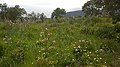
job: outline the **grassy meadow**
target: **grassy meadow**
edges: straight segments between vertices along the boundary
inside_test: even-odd
[[[112,24],[112,20],[109,18],[98,18],[94,17],[90,18],[80,17],[79,18],[65,19],[59,20],[59,22],[49,20],[42,23],[18,23],[4,22],[0,22],[0,67],[119,67],[120,63],[120,23],[116,24]]]

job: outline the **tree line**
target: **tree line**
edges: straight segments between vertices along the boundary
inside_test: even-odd
[[[43,20],[46,16],[45,17],[44,13],[39,14],[41,13],[35,13],[34,11],[30,13],[27,13],[25,9],[20,7],[19,5],[15,5],[14,7],[8,7],[6,3],[2,3],[4,4],[0,4],[0,21],[4,21],[8,20],[6,21],[16,22],[18,20],[21,22],[23,22],[23,20],[27,20],[26,21],[30,20],[30,19],[34,21],[37,20],[41,20],[43,23]]]
[[[46,17],[44,13],[35,13],[33,10],[31,13],[27,13],[25,9],[20,7],[19,5],[15,5],[14,7],[10,7],[5,3],[1,4],[0,2],[0,21],[4,22],[5,21],[18,22],[18,21],[21,22],[25,21],[30,22],[35,22],[39,21],[44,22],[44,20]],[[64,16],[66,12],[65,9],[57,8],[52,12],[51,18],[53,19],[57,19]]]
[[[89,0],[91,1],[87,1],[82,8],[82,10],[85,14],[85,16],[95,16],[102,17],[100,16],[105,17],[109,17],[113,19],[113,23],[118,23],[116,22],[120,21],[120,16],[119,18],[120,14],[120,7],[119,3],[120,4],[119,0]],[[2,3],[4,4],[0,4],[0,21],[4,21],[8,20],[6,21],[16,22],[16,20],[20,20],[18,21],[23,22],[25,19],[28,23],[29,21],[32,22],[30,21],[34,22],[39,21],[44,22],[44,20],[46,17],[44,13],[35,13],[34,11],[30,13],[27,13],[25,9],[20,7],[19,5],[15,5],[14,7],[8,7],[6,3]],[[64,17],[66,13],[65,9],[61,8],[57,8],[52,12],[51,17],[51,19],[55,19],[57,20],[62,17]]]

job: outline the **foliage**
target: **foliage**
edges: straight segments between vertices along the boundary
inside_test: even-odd
[[[107,16],[112,17],[113,21],[114,19],[113,23],[118,23],[116,22],[120,21],[120,17],[119,19],[120,13],[120,8],[119,3],[120,5],[119,0],[110,1],[108,0],[92,0],[88,1],[88,2],[84,4],[83,9],[83,10],[87,16],[92,16],[90,15],[97,16]]]
[[[57,21],[59,17],[60,18],[64,16],[66,12],[65,9],[56,8],[52,13],[51,18],[53,19],[57,19]]]
[[[21,6],[17,5],[15,7],[11,7],[7,9],[7,18],[13,22],[15,22],[15,20],[22,17],[22,15],[26,14],[26,13],[25,9],[19,7]]]
[[[67,67],[65,66],[72,67],[77,67],[84,66],[82,67],[89,66],[87,67],[94,66],[98,67],[107,66],[119,66],[119,61],[120,53],[119,55],[120,46],[119,48],[120,37],[119,32],[118,32],[114,29],[119,27],[119,24],[114,24],[110,23],[113,21],[109,18],[104,18],[90,17],[92,18],[84,17],[77,17],[75,18],[67,18],[67,20],[63,20],[66,18],[61,18],[61,23],[54,23],[50,20],[45,20],[44,22],[46,23],[17,23],[5,22],[7,23],[1,22],[0,25],[0,45],[1,43],[0,50],[1,50],[0,55],[1,56],[0,61],[0,67],[42,67]],[[110,35],[114,33],[114,37]],[[83,30],[87,28],[87,30],[85,31]]]

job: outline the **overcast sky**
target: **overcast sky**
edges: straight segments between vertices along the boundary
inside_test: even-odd
[[[80,10],[84,4],[85,3],[89,0],[0,0],[0,3],[6,3],[10,6],[19,5],[21,5],[19,6],[25,8],[27,12],[32,12],[33,11],[41,13],[43,13],[41,12],[46,13],[44,14],[48,17],[50,17],[51,14],[53,10],[57,8],[57,7],[64,8],[67,12],[70,11]]]

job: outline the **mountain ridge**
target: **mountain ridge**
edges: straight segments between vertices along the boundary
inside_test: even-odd
[[[84,16],[86,14],[81,10],[75,10],[77,11],[73,11],[67,12],[65,16],[69,17],[76,16]]]

